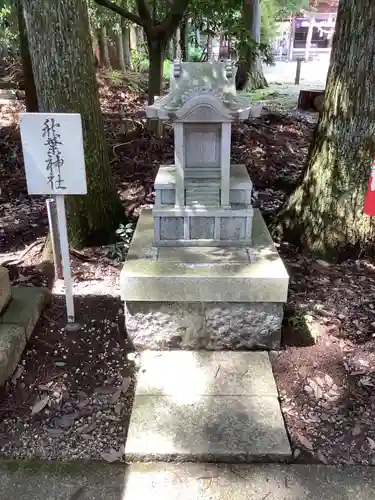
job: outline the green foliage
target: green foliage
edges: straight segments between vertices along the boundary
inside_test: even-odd
[[[148,70],[149,64],[148,54],[144,52],[142,52],[135,50],[131,50],[131,67],[133,71],[140,72],[145,72]]]
[[[13,0],[6,0],[4,1],[0,1],[0,50],[3,54],[12,53],[14,54],[18,52],[19,39],[18,34],[18,26],[16,9]]]
[[[147,52],[140,52],[136,50],[131,50],[131,67],[133,71],[138,72],[147,72],[149,67],[149,60]],[[172,61],[168,59],[164,59],[163,70],[164,78],[169,79],[172,65]]]
[[[119,227],[116,231],[116,234],[120,241],[119,241],[106,247],[106,256],[112,259],[120,262],[124,261],[127,253],[134,233],[135,227],[135,223],[128,223],[125,225],[121,223]]]
[[[203,52],[203,48],[201,47],[197,47],[194,45],[190,45],[189,43],[189,61],[196,62],[200,62],[202,57]]]

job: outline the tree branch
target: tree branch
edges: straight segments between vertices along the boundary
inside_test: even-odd
[[[142,20],[143,24],[143,26],[150,30],[154,27],[154,23],[151,16],[150,12],[146,4],[145,0],[136,0],[137,8],[139,15]]]
[[[114,2],[110,0],[94,0],[97,4],[107,8],[114,12],[118,14],[122,17],[126,18],[132,22],[139,25],[143,27],[145,26],[145,21],[139,16],[135,14],[120,6]]]
[[[167,39],[170,39],[176,29],[180,24],[186,10],[188,6],[190,0],[173,0],[170,10],[166,17],[163,20],[156,28],[157,32],[164,32]]]

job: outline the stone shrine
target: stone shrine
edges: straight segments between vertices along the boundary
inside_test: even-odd
[[[231,135],[231,123],[235,120],[244,120],[248,118],[251,107],[247,99],[236,96],[235,74],[231,63],[187,63],[183,64],[175,63],[171,83],[172,92],[146,109],[147,117],[173,122],[175,149],[174,154],[175,160],[174,165],[160,167],[155,183],[156,198],[153,212],[155,227],[155,245],[160,246],[196,246],[250,245],[253,210],[251,204],[251,196],[252,184],[244,165],[230,165]]]
[[[244,165],[230,165],[231,123],[259,115],[259,109],[243,97],[236,95],[235,82],[235,69],[231,63],[216,62],[212,63],[174,63],[169,92],[145,110],[149,118],[173,123],[175,145],[174,165],[161,165],[155,181],[156,200],[153,210],[142,211],[121,275],[121,293],[125,303],[125,319],[127,332],[136,349],[153,349],[160,350],[172,348],[220,350],[224,349],[279,348],[283,303],[287,300],[288,276],[261,215],[251,204],[252,183]]]

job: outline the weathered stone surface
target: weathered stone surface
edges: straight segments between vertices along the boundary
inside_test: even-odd
[[[136,395],[134,400],[132,414],[125,449],[126,461],[169,461],[248,462],[268,460],[284,461],[290,458],[291,451],[278,401],[275,397],[189,395],[185,400],[182,390],[180,397],[153,395]]]
[[[26,339],[24,330],[21,326],[5,324],[0,324],[0,386],[2,386],[11,375],[16,368],[23,351],[26,345]]]
[[[33,499],[58,500],[236,500],[375,500],[375,467],[352,466],[346,468],[315,465],[250,464],[252,465],[200,464],[187,463],[177,464],[154,463],[150,464],[102,464],[82,463],[76,464],[59,462],[51,463],[34,461],[31,463],[23,460],[18,464],[14,462],[2,462],[0,469],[0,499],[5,500],[29,500]]]
[[[12,299],[8,307],[2,316],[0,316],[0,323],[16,325],[23,328],[26,339],[30,338],[33,330],[48,297],[46,291],[34,287],[22,286],[17,287],[11,287]]]
[[[205,329],[208,339],[206,348],[211,349],[249,349],[253,348],[278,349],[280,346],[281,334],[281,327],[283,315],[283,304],[275,303],[221,303],[219,304],[207,304],[205,312]]]
[[[215,350],[228,349],[249,349],[256,348],[277,349],[280,345],[281,325],[283,314],[282,304],[274,303],[240,303],[160,302],[139,302],[131,301],[125,303],[125,322],[128,335],[136,349],[155,349],[162,350],[172,347],[186,349],[196,349],[203,348]]]
[[[204,313],[202,303],[180,303],[158,302],[130,302],[125,304],[125,322],[128,336],[136,349],[166,349],[176,347],[188,349],[193,349],[205,346],[206,343],[204,331]]]
[[[9,279],[9,275],[8,270],[4,267],[0,266],[0,313],[2,312],[7,305],[10,300],[11,296],[11,292]]]
[[[175,259],[163,259],[164,252],[154,247],[153,219],[151,211],[143,210],[139,220],[127,258],[121,273],[120,281],[121,293],[126,301],[171,301],[192,302],[196,301],[209,302],[286,302],[289,278],[284,265],[278,254],[261,214],[255,209],[252,235],[253,243],[250,251],[255,257],[255,261],[242,262],[235,258],[227,258],[222,262],[209,261],[207,251],[202,252],[202,260],[196,252],[196,261],[193,262],[190,247],[173,248]],[[218,248],[214,247],[212,251],[216,252]]]
[[[193,351],[171,350],[172,351],[145,351],[140,354],[140,368],[137,379],[136,395],[166,395],[181,399],[193,397],[204,394],[211,395],[265,396],[278,398],[278,394],[272,371],[268,353],[264,352],[257,352],[199,351]]]

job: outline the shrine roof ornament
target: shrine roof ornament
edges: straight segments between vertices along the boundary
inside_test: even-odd
[[[236,95],[235,80],[236,69],[232,62],[191,63],[187,62],[175,62],[171,74],[169,94],[157,99],[155,103],[146,109],[146,114],[148,118],[160,119],[170,121],[180,120],[191,111],[194,106],[209,106],[218,113],[216,121],[232,121],[236,119],[244,120],[248,118],[251,106],[249,99]]]

